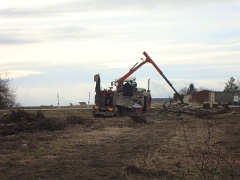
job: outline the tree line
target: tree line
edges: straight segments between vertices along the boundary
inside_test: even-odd
[[[10,85],[11,79],[9,78],[4,78],[0,77],[0,109],[2,109],[15,106],[17,105],[16,100],[16,89]],[[225,85],[224,92],[231,92],[240,91],[240,83],[239,78],[236,82],[236,79],[232,77],[231,77]],[[187,94],[189,94],[200,91],[205,90],[210,90],[206,88],[195,88],[193,83],[192,83],[188,86],[190,87],[185,87],[181,89],[180,88],[179,94],[183,96]],[[174,100],[177,100],[178,98],[176,94],[174,94]]]
[[[225,85],[223,92],[236,92],[240,91],[240,82],[239,78],[237,81],[235,78],[231,77]],[[204,90],[209,90],[210,92],[210,89],[202,87],[200,88],[195,88],[194,84],[192,83],[188,86],[190,87],[185,87],[179,90],[178,93],[183,97],[185,95],[190,94]],[[176,101],[178,100],[178,97],[175,92],[173,99]]]
[[[10,107],[15,106],[16,100],[15,88],[10,85],[11,79],[9,78],[1,78],[0,76],[0,109],[2,109]]]

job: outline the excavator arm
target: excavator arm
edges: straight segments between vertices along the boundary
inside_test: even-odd
[[[143,54],[145,55],[146,59],[142,61],[142,62],[138,64],[138,62],[130,69],[128,73],[127,73],[116,82],[118,83],[117,88],[118,90],[121,89],[121,85],[124,81],[127,78],[137,70],[143,65],[148,62],[149,63],[151,63],[158,72],[164,79],[173,90],[176,94],[181,102],[182,103],[184,103],[182,98],[181,96],[176,90],[171,83],[163,73],[161,70],[156,64],[144,50]]]
[[[176,90],[171,83],[163,73],[160,69],[150,57],[144,50],[143,54],[145,55],[146,59],[146,61],[152,64],[159,73],[164,79],[168,84],[174,91],[177,95],[179,99],[181,102],[182,103],[184,104],[183,100],[181,96]]]

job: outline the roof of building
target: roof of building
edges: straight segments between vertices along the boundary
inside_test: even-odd
[[[152,98],[151,102],[154,103],[161,103],[168,102],[171,100],[168,98]]]

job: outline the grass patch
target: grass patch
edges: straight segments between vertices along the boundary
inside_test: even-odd
[[[66,123],[62,121],[59,121],[51,119],[43,119],[39,121],[37,125],[37,129],[44,130],[53,131],[62,130],[66,127]]]

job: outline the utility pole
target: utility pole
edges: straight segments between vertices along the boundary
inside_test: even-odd
[[[89,96],[88,103],[88,107],[89,109],[90,97],[90,93],[89,91]]]
[[[57,94],[58,104],[58,109],[60,109],[59,98],[58,92]]]

